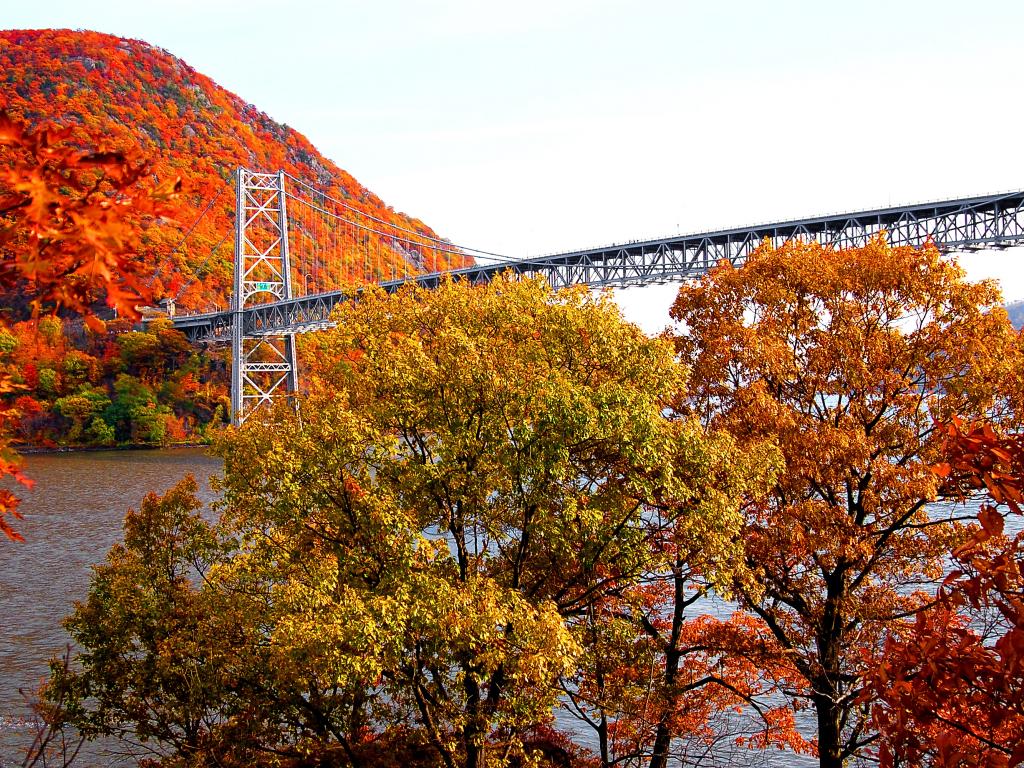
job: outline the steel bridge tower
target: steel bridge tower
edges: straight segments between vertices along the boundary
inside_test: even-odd
[[[284,390],[291,396],[297,391],[298,372],[294,333],[286,331],[264,334],[246,333],[243,313],[247,308],[270,301],[284,301],[293,298],[288,243],[288,224],[284,173],[271,174],[251,172],[239,167],[236,172],[236,194],[234,288],[231,304],[232,326],[232,375],[231,390],[232,422],[239,426],[259,405],[268,404]],[[261,293],[269,295],[264,300],[254,301]]]

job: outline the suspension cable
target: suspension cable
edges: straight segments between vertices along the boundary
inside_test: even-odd
[[[165,264],[169,263],[172,257],[179,252],[182,247],[224,191],[225,187],[222,185],[215,195],[211,198],[198,216],[182,237],[178,244],[156,268],[146,287],[151,287],[154,281],[159,278],[162,270]]]
[[[174,300],[176,301],[180,298],[181,294],[197,280],[203,270],[217,251],[232,233],[230,229],[213,248],[200,266],[195,270],[194,275],[191,279],[181,286],[175,295]]]
[[[421,242],[389,232],[379,230],[320,207],[316,204],[302,198],[292,197],[296,202],[304,205],[324,215],[352,225],[363,231],[389,238],[393,241],[400,242],[425,248],[430,248],[450,253],[457,253],[462,252],[471,255],[479,255],[496,259],[504,263],[520,263],[522,260],[473,248],[461,246],[439,238],[432,237],[410,230],[395,226],[395,229],[420,237],[429,242]],[[388,222],[366,215],[366,216],[386,226],[393,226]]]
[[[414,230],[408,229],[379,218],[332,197],[322,190],[315,187],[304,181],[284,172],[286,177],[308,190],[337,205],[358,215],[388,227],[444,245],[448,248],[455,248],[508,262],[517,262],[519,259],[479,249],[459,246],[437,237],[433,237]],[[327,211],[321,208],[321,212],[348,221],[358,227],[368,229],[368,231],[377,231]],[[297,202],[316,207],[315,203],[285,192]]]

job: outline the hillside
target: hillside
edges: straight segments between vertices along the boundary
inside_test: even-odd
[[[182,180],[182,192],[168,217],[128,217],[141,245],[137,258],[154,298],[173,297],[180,312],[226,306],[232,274],[234,197],[229,181],[236,166],[268,171],[282,169],[325,190],[327,194],[366,214],[430,237],[437,237],[425,224],[394,210],[320,153],[301,134],[277,122],[162,49],[100,33],[63,30],[0,31],[0,110],[32,128],[50,125],[70,131],[65,141],[75,150],[117,151],[148,160],[156,182]],[[84,327],[81,317],[63,309],[58,316],[33,318],[24,282],[0,294],[0,364],[15,388],[0,394],[0,408],[18,442],[39,446],[72,445],[159,444],[203,440],[227,416],[228,359],[223,349],[197,350],[163,320],[139,332],[125,319],[108,320],[105,333]],[[354,269],[364,267],[359,250],[372,250],[382,271],[393,265],[399,274],[407,255],[365,235],[344,244]],[[308,286],[310,290],[335,286],[321,282],[328,270],[332,279],[361,280],[365,275],[321,269]],[[211,201],[212,207],[181,245],[184,235]],[[448,264],[440,261],[423,266],[441,268]]]
[[[274,171],[281,169],[323,187],[327,193],[368,214],[429,236],[437,236],[424,223],[397,212],[316,150],[304,136],[271,118],[166,51],[146,43],[88,31],[54,30],[0,30],[0,108],[34,126],[48,122],[74,127],[73,140],[85,147],[102,136],[106,149],[136,150],[151,161],[157,177],[183,180],[184,195],[174,223],[146,230],[143,235],[145,265],[156,275],[153,286],[157,297],[172,295],[183,310],[224,306],[231,273],[231,238],[209,259],[210,250],[230,231],[234,200],[225,184],[237,166]],[[184,233],[212,197],[220,190],[225,190],[182,249],[174,253]],[[406,257],[387,248],[388,256],[396,262]]]

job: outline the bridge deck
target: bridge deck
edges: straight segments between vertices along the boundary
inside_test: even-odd
[[[702,274],[724,258],[738,265],[766,239],[776,245],[797,238],[839,248],[859,246],[884,229],[893,245],[923,245],[928,239],[946,251],[1009,247],[1024,244],[1024,191],[877,209],[741,227],[606,246],[522,260],[478,265],[442,273],[427,274],[381,283],[389,293],[410,282],[433,288],[445,277],[482,283],[507,270],[522,275],[544,275],[556,288],[578,283],[594,286],[622,286],[677,281]],[[348,293],[337,291],[248,307],[240,313],[246,335],[275,335],[316,330],[328,324],[330,312],[337,303],[352,298]],[[174,317],[174,326],[194,340],[229,340],[234,314],[229,311]]]

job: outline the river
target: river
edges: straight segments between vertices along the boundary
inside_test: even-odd
[[[221,462],[201,449],[102,452],[31,455],[26,459],[26,472],[37,483],[32,491],[18,488],[25,519],[14,523],[26,540],[20,544],[0,539],[0,728],[0,768],[22,765],[19,754],[31,740],[30,711],[20,691],[36,691],[46,676],[48,659],[62,652],[68,639],[59,622],[86,593],[92,564],[102,562],[108,549],[121,538],[123,516],[129,508],[136,508],[147,492],[164,492],[190,471],[198,480],[202,500],[213,500],[208,478],[221,470]],[[127,764],[106,755],[104,746],[95,744],[78,764],[92,766]],[[747,752],[745,764],[783,764],[779,757]],[[785,765],[810,765],[815,762],[786,754]],[[717,613],[729,610],[723,605],[708,604],[705,609]],[[582,741],[590,741],[591,733],[581,733]],[[571,727],[571,722],[561,718],[560,723]]]
[[[19,543],[0,540],[0,750],[0,768],[21,765],[20,752],[31,740],[31,729],[24,721],[30,713],[20,690],[36,691],[47,673],[47,659],[63,651],[68,639],[59,622],[86,593],[92,564],[102,562],[108,549],[121,538],[123,516],[129,508],[135,508],[148,491],[165,492],[190,471],[200,485],[200,497],[210,501],[209,476],[221,469],[221,460],[208,456],[201,448],[176,450],[95,452],[31,455],[26,458],[26,472],[36,485],[32,491],[19,488],[25,520],[13,522],[26,541]],[[94,751],[82,765],[92,765],[97,756]]]

